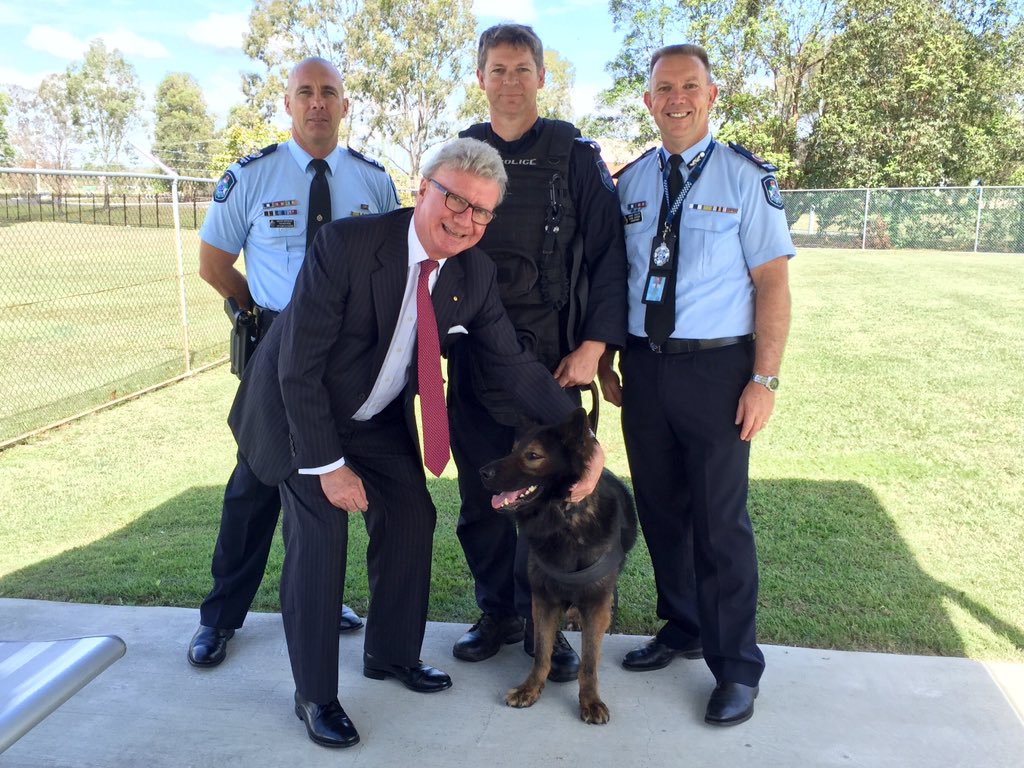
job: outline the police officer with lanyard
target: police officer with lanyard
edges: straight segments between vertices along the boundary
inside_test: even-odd
[[[254,310],[260,335],[265,334],[280,311],[288,304],[304,256],[319,226],[334,218],[386,212],[398,208],[397,191],[382,165],[350,149],[338,148],[339,127],[348,110],[340,73],[328,60],[308,57],[292,69],[283,101],[292,121],[292,140],[269,146],[229,167],[218,183],[211,206],[200,233],[200,275],[225,298],[233,297],[240,307]],[[228,641],[243,622],[263,576],[280,510],[279,488],[261,484],[240,456],[225,490],[220,528],[211,567],[215,585],[200,607],[201,625],[190,642],[187,659],[195,666],[212,667],[224,661]],[[363,621],[347,606],[340,606],[339,631],[360,629]],[[246,271],[244,277],[234,266],[243,248]],[[339,577],[344,582],[344,567]]]
[[[622,666],[635,672],[664,668],[677,656],[704,659],[717,680],[705,712],[705,722],[723,727],[750,719],[765,661],[754,636],[758,580],[754,535],[746,507],[750,441],[766,425],[774,407],[780,364],[790,322],[788,260],[794,252],[773,167],[737,145],[716,143],[709,130],[709,113],[717,95],[706,52],[696,45],[672,45],[653,53],[645,102],[660,131],[662,143],[620,171],[618,187],[629,261],[629,339],[621,360],[621,388],[609,353],[601,360],[600,375],[606,398],[622,407],[622,424],[640,522],[651,554],[657,589],[657,613],[666,623],[651,641],[626,654]]]
[[[521,339],[552,372],[558,383],[580,403],[579,387],[591,384],[606,345],[624,345],[626,260],[615,188],[595,143],[582,138],[572,124],[538,117],[537,91],[544,86],[543,46],[531,27],[506,23],[485,30],[479,40],[477,79],[489,102],[490,122],[472,126],[459,135],[484,140],[501,153],[509,179],[507,196],[479,244],[497,264],[498,287],[503,303]],[[524,640],[524,650],[533,656],[531,598],[526,573],[526,543],[518,547],[514,523],[491,508],[491,494],[480,484],[479,467],[510,452],[521,420],[516,404],[491,387],[471,356],[468,344],[456,344],[449,354],[449,407],[453,454],[458,468],[462,503],[457,532],[473,577],[481,618],[453,647],[453,655],[464,661],[478,661],[494,656],[503,644]],[[549,680],[568,681],[577,678],[579,657],[559,632],[554,646]]]

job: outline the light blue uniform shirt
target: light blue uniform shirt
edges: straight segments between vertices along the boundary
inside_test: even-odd
[[[676,323],[672,338],[705,339],[746,335],[754,331],[754,286],[748,271],[781,256],[791,256],[795,253],[774,175],[725,144],[716,143],[713,153],[682,204],[676,284]],[[625,231],[628,262],[628,332],[644,338],[646,306],[642,301],[664,192],[662,167],[668,168],[667,153],[663,147],[639,158],[619,175],[618,190]],[[685,182],[688,164],[711,144],[711,133],[684,153],[681,167]]]
[[[262,307],[280,312],[287,305],[305,255],[309,189],[314,171],[308,167],[312,157],[290,139],[276,146],[276,150],[257,153],[232,165],[221,179],[200,233],[201,240],[232,255],[244,251],[246,278],[254,301]],[[325,158],[330,169],[328,180],[331,193],[332,218],[387,212],[399,207],[394,184],[382,166],[347,149],[337,147]]]

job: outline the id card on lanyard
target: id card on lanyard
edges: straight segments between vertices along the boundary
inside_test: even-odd
[[[689,191],[699,178],[712,154],[716,144],[712,139],[707,149],[695,156],[688,165],[689,176],[674,201],[669,199],[668,180],[664,174],[664,163],[659,156],[663,173],[664,200],[662,208],[667,210],[661,233],[656,233],[652,241],[648,276],[642,299],[644,304],[661,304],[665,299],[666,287],[674,284],[677,239],[673,224]]]

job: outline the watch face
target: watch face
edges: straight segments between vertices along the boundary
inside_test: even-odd
[[[779,385],[779,381],[778,377],[771,376],[766,379],[765,383],[769,390],[774,391],[778,389]]]

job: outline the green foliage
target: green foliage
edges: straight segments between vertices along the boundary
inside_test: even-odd
[[[545,86],[537,92],[538,113],[541,117],[571,121],[573,117],[571,98],[572,90],[575,79],[575,69],[569,61],[561,57],[556,50],[544,48]],[[485,94],[475,79],[472,84],[464,85],[464,97],[458,113],[458,119],[470,123],[484,122],[489,120],[489,108]]]
[[[192,75],[185,73],[168,73],[158,86],[155,101],[154,152],[160,160],[183,175],[208,176],[217,171],[211,167],[210,158],[214,133],[213,120],[210,116],[198,82]]]
[[[237,105],[229,111],[226,127],[218,135],[219,139],[211,156],[210,165],[214,176],[219,176],[225,168],[240,158],[270,144],[283,142],[290,137],[289,131],[275,128],[261,117],[259,113],[250,107],[243,105]]]
[[[423,154],[429,147],[452,134],[452,126],[446,118],[448,100],[472,68],[475,21],[471,11],[471,0],[364,0],[360,13],[347,26],[352,73],[350,83],[353,99],[366,109],[366,138],[398,147],[405,155],[406,163],[395,162],[409,178],[417,179]]]
[[[93,144],[93,155],[106,167],[117,161],[128,134],[140,122],[139,109],[142,99],[142,94],[134,68],[123,57],[117,49],[108,50],[100,38],[89,43],[83,62],[72,64],[66,72],[66,95],[70,103],[72,123],[82,139]]]

